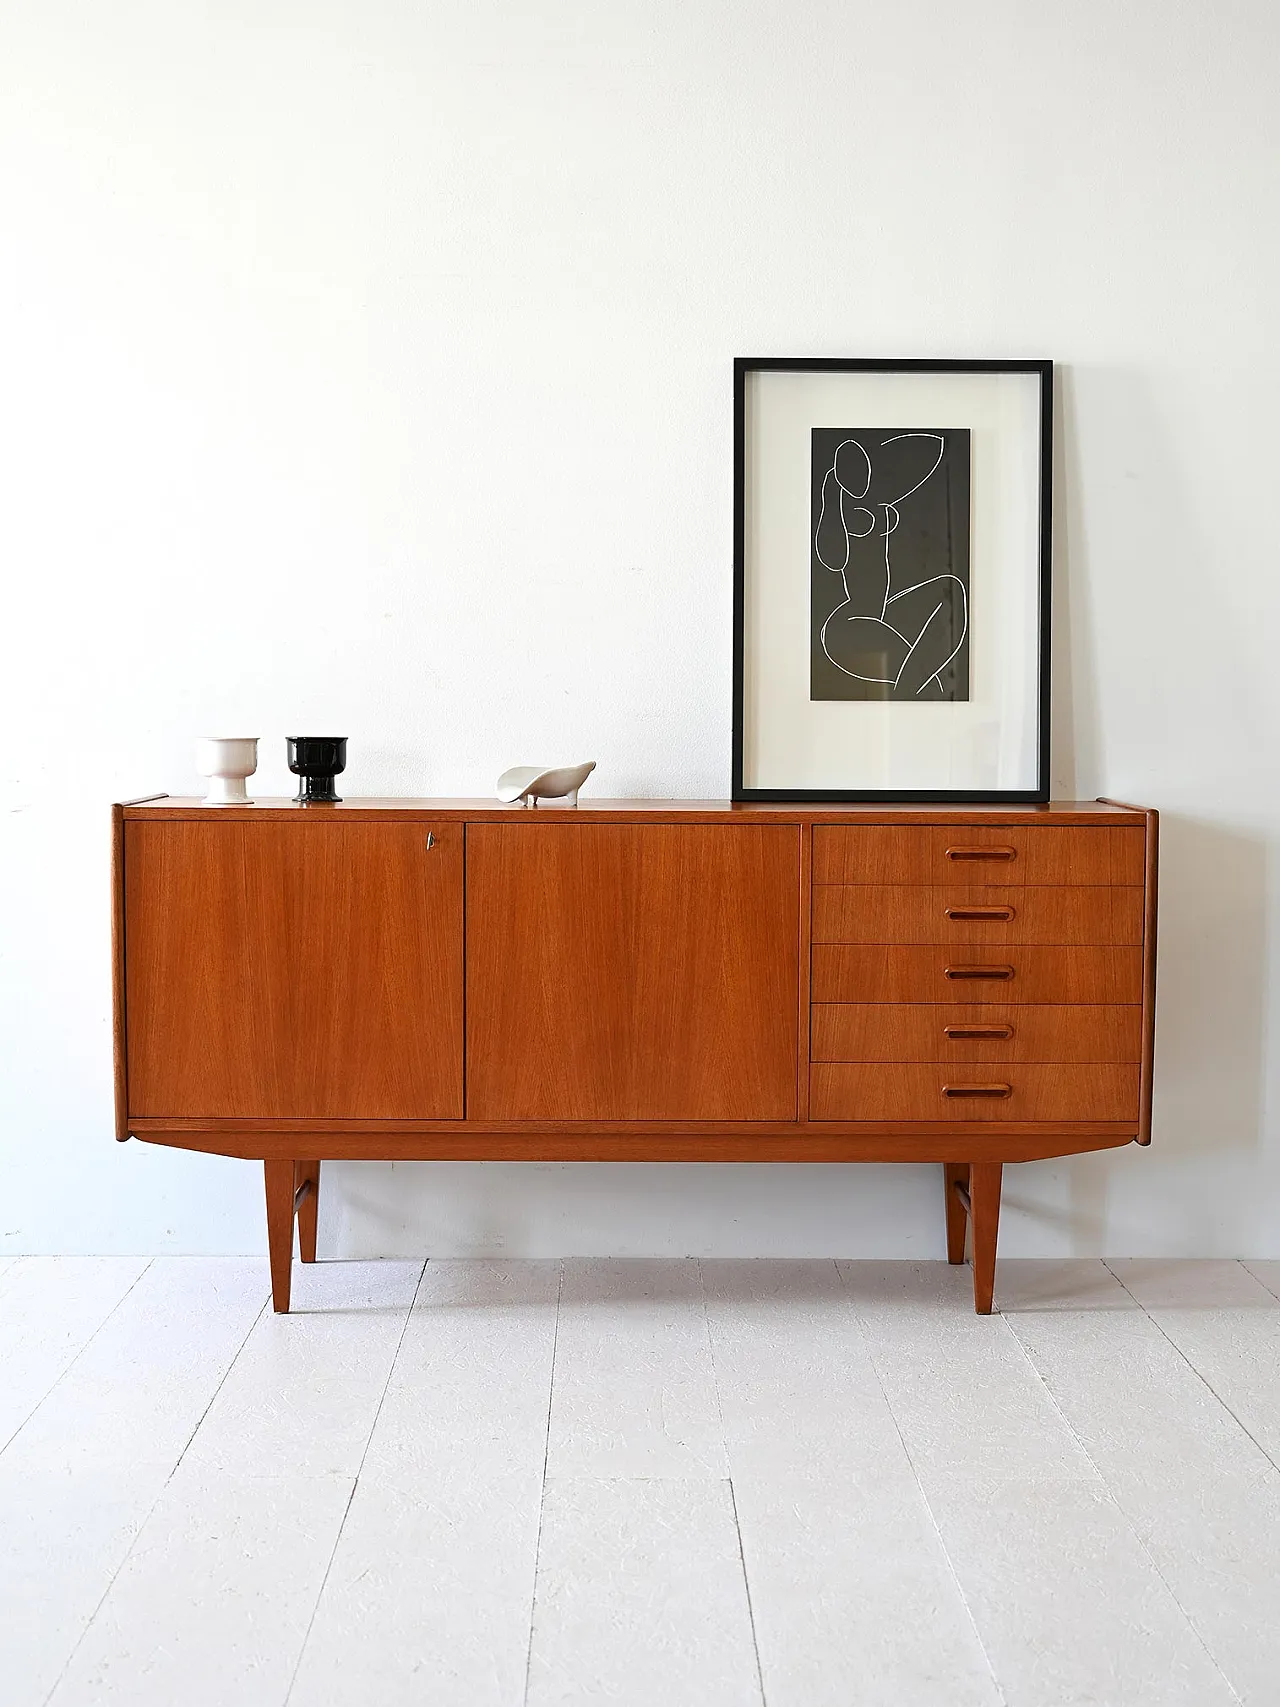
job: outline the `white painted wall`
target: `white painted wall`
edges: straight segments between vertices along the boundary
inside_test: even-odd
[[[106,803],[131,794],[192,789],[191,740],[198,732],[260,732],[263,791],[284,792],[283,733],[336,726],[351,735],[350,792],[484,793],[508,763],[596,756],[603,794],[724,795],[729,779],[731,561],[730,358],[739,353],[1051,356],[1064,364],[1059,430],[1056,788],[1064,795],[1112,792],[1165,810],[1158,1109],[1154,1149],[1011,1170],[1004,1251],[1280,1255],[1280,1158],[1271,869],[1279,840],[1280,542],[1274,520],[1280,356],[1280,14],[1265,0],[737,0],[254,0],[0,3],[0,560],[4,572],[1,1251],[244,1251],[263,1247],[259,1178],[251,1165],[111,1141]],[[941,1191],[933,1169],[568,1168],[330,1168],[321,1235],[330,1251],[940,1253]]]

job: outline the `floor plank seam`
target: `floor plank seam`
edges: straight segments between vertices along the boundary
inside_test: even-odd
[[[730,1459],[718,1370],[716,1362],[713,1336],[711,1331],[703,1265],[702,1259],[695,1259],[698,1275],[705,1337],[720,1436],[721,1450],[726,1471],[731,1478],[733,1469]]]
[[[893,1406],[855,1298],[837,1259],[833,1259],[840,1284],[849,1299],[869,1362],[879,1384],[887,1411],[903,1451],[954,1588],[969,1624],[1001,1707],[1009,1707],[1009,1700],[990,1656],[977,1619],[959,1576],[951,1551],[944,1538],[935,1513]]]
[[[738,1510],[722,1400],[706,1293],[705,1276],[702,1259],[696,1259],[705,1335],[722,1452],[724,1459],[737,1541],[761,1706],[767,1707],[762,1665],[749,1574],[745,1557],[745,1550]]]
[[[1231,1679],[1224,1671],[1201,1631],[1196,1619],[1184,1604],[1157,1561],[1114,1488],[1080,1435],[1064,1412],[1051,1388],[1015,1329],[1008,1323],[1011,1335],[1022,1354],[1035,1379],[1045,1394],[1052,1409],[1092,1470],[1109,1502],[1133,1538],[1156,1578],[1162,1585],[1212,1667],[1222,1680],[1233,1700],[1244,1707],[1243,1700]]]
[[[22,1262],[32,1260],[28,1257],[17,1256],[8,1258],[0,1258],[0,1302],[8,1289]]]
[[[156,1258],[148,1259],[125,1291],[36,1403],[0,1447],[0,1457],[9,1448],[74,1367],[132,1292],[154,1265]]]
[[[57,1678],[45,1698],[46,1707],[56,1694],[83,1644],[92,1629],[116,1582],[128,1564],[153,1515],[161,1502],[198,1432],[254,1330],[264,1314],[269,1300],[269,1294],[247,1329],[241,1341],[216,1384],[193,1429],[180,1450],[168,1475],[141,1519],[129,1544],[74,1644]],[[147,1272],[154,1264],[153,1258],[143,1273]]]
[[[1275,1471],[1280,1472],[1280,1463],[1254,1434],[1228,1401],[1215,1389],[1212,1383],[1167,1331],[1155,1315],[1142,1303],[1105,1259],[1099,1259],[1132,1299],[1138,1309],[1142,1311],[1217,1403],[1231,1418],[1267,1461]]]
[[[544,1459],[542,1469],[537,1530],[535,1542],[529,1615],[529,1629],[526,1656],[525,1682],[522,1700],[526,1707],[530,1691],[539,1570],[546,1496],[552,1414],[555,1392],[555,1377],[561,1309],[564,1286],[564,1258],[559,1263],[555,1321],[554,1325],[544,1444]]]
[[[289,1682],[282,1701],[282,1707],[289,1707],[316,1618],[351,1509],[371,1443],[392,1381],[399,1356],[430,1259],[426,1259],[423,1263],[390,1360],[386,1377],[346,1501],[297,1653]]]
[[[166,1481],[165,1488],[171,1482],[200,1430],[255,1329],[264,1316],[270,1299],[268,1295],[259,1311],[253,1319],[223,1374],[180,1450],[173,1469]]]
[[[767,1707],[767,1703],[749,1576],[746,1564],[741,1525],[739,1517],[733,1476],[729,1476],[727,1480],[736,1535],[754,1657],[758,1688],[761,1707]]]
[[[455,1681],[458,1699],[509,1706],[519,1687],[519,1618],[527,1615],[523,1705],[612,1683],[620,1701],[747,1700],[747,1635],[754,1653],[757,1699],[847,1700],[885,1678],[885,1700],[1270,1702],[1280,1436],[1271,1436],[1280,1335],[1280,1263],[1027,1265],[1032,1280],[1010,1281],[1009,1314],[953,1315],[963,1271],[934,1264],[697,1264],[708,1366],[695,1346],[686,1269],[673,1263],[619,1277],[559,1262],[550,1348],[545,1341],[551,1265],[421,1263],[407,1309],[405,1268],[382,1317],[374,1356],[360,1335],[274,1331],[262,1262],[212,1277],[161,1256],[57,1276],[43,1258],[0,1259],[0,1283],[25,1270],[17,1299],[0,1296],[0,1323],[15,1310],[25,1378],[13,1397],[32,1407],[0,1448],[14,1494],[14,1635],[20,1700],[27,1705],[150,1697],[199,1680],[258,1707],[305,1707],[328,1691],[387,1701],[431,1663]],[[631,1615],[670,1588],[669,1534],[689,1533],[678,1580],[710,1587],[714,1618],[683,1623],[663,1658],[664,1625],[644,1649],[658,1679],[689,1679],[685,1688],[641,1687]],[[478,1470],[484,1500],[452,1485],[438,1541],[436,1515],[412,1511],[411,1488],[436,1487],[428,1425],[416,1400],[454,1370],[437,1425],[455,1464]],[[273,1410],[304,1392],[334,1394],[317,1427],[298,1420],[303,1455],[278,1453],[278,1469],[257,1458]],[[455,1359],[478,1342],[457,1306],[500,1317],[487,1355],[464,1378]],[[415,1565],[407,1591],[369,1586],[373,1548]],[[748,1626],[723,1528],[723,1479],[730,1496]],[[497,1586],[475,1538],[515,1544]],[[258,1514],[257,1473],[281,1479],[277,1509]],[[905,1575],[884,1588],[877,1566],[887,1536]],[[537,1515],[531,1512],[538,1406],[545,1405]],[[255,1575],[245,1592],[221,1593],[241,1553]],[[496,1394],[513,1394],[507,1428],[484,1428]],[[1045,1637],[1023,1642],[1016,1615],[1025,1600]],[[644,1546],[618,1575],[616,1542],[638,1535]],[[490,1463],[513,1472],[510,1498],[488,1485]],[[275,1572],[275,1561],[304,1566],[301,1586]],[[550,1439],[557,1439],[557,1490],[550,1490]],[[328,1479],[318,1509],[305,1478]],[[909,1632],[936,1613],[924,1644]],[[762,1648],[771,1651],[771,1685],[763,1684]]]
[[[1267,1259],[1242,1259],[1241,1265],[1247,1273],[1261,1285],[1280,1302],[1280,1292],[1250,1266],[1251,1260],[1269,1260]]]

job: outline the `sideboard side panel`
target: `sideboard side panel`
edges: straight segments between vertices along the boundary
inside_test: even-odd
[[[1152,1128],[1156,1003],[1159,844],[1159,813],[1154,809],[1147,809],[1146,842],[1143,1011],[1144,1035],[1138,1143],[1145,1146],[1151,1144]]]
[[[113,1074],[115,1135],[121,1142],[129,1137],[125,981],[126,954],[125,941],[125,830],[123,805],[112,806],[111,869],[111,919]]]
[[[754,824],[608,825],[558,822],[541,816],[535,822],[467,827],[467,942],[468,976],[467,1113],[474,1120],[796,1120],[798,1046],[796,994],[800,972],[799,826]]]

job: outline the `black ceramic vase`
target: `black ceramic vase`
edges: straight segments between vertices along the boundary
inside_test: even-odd
[[[294,799],[301,805],[338,803],[341,797],[337,796],[334,787],[334,777],[345,769],[347,737],[286,737],[288,769],[300,778],[299,789]]]

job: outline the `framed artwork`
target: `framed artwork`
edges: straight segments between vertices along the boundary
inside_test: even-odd
[[[954,361],[740,358],[735,361],[735,530],[733,799],[840,802],[1037,803],[1048,799],[1052,366],[1050,361]]]

